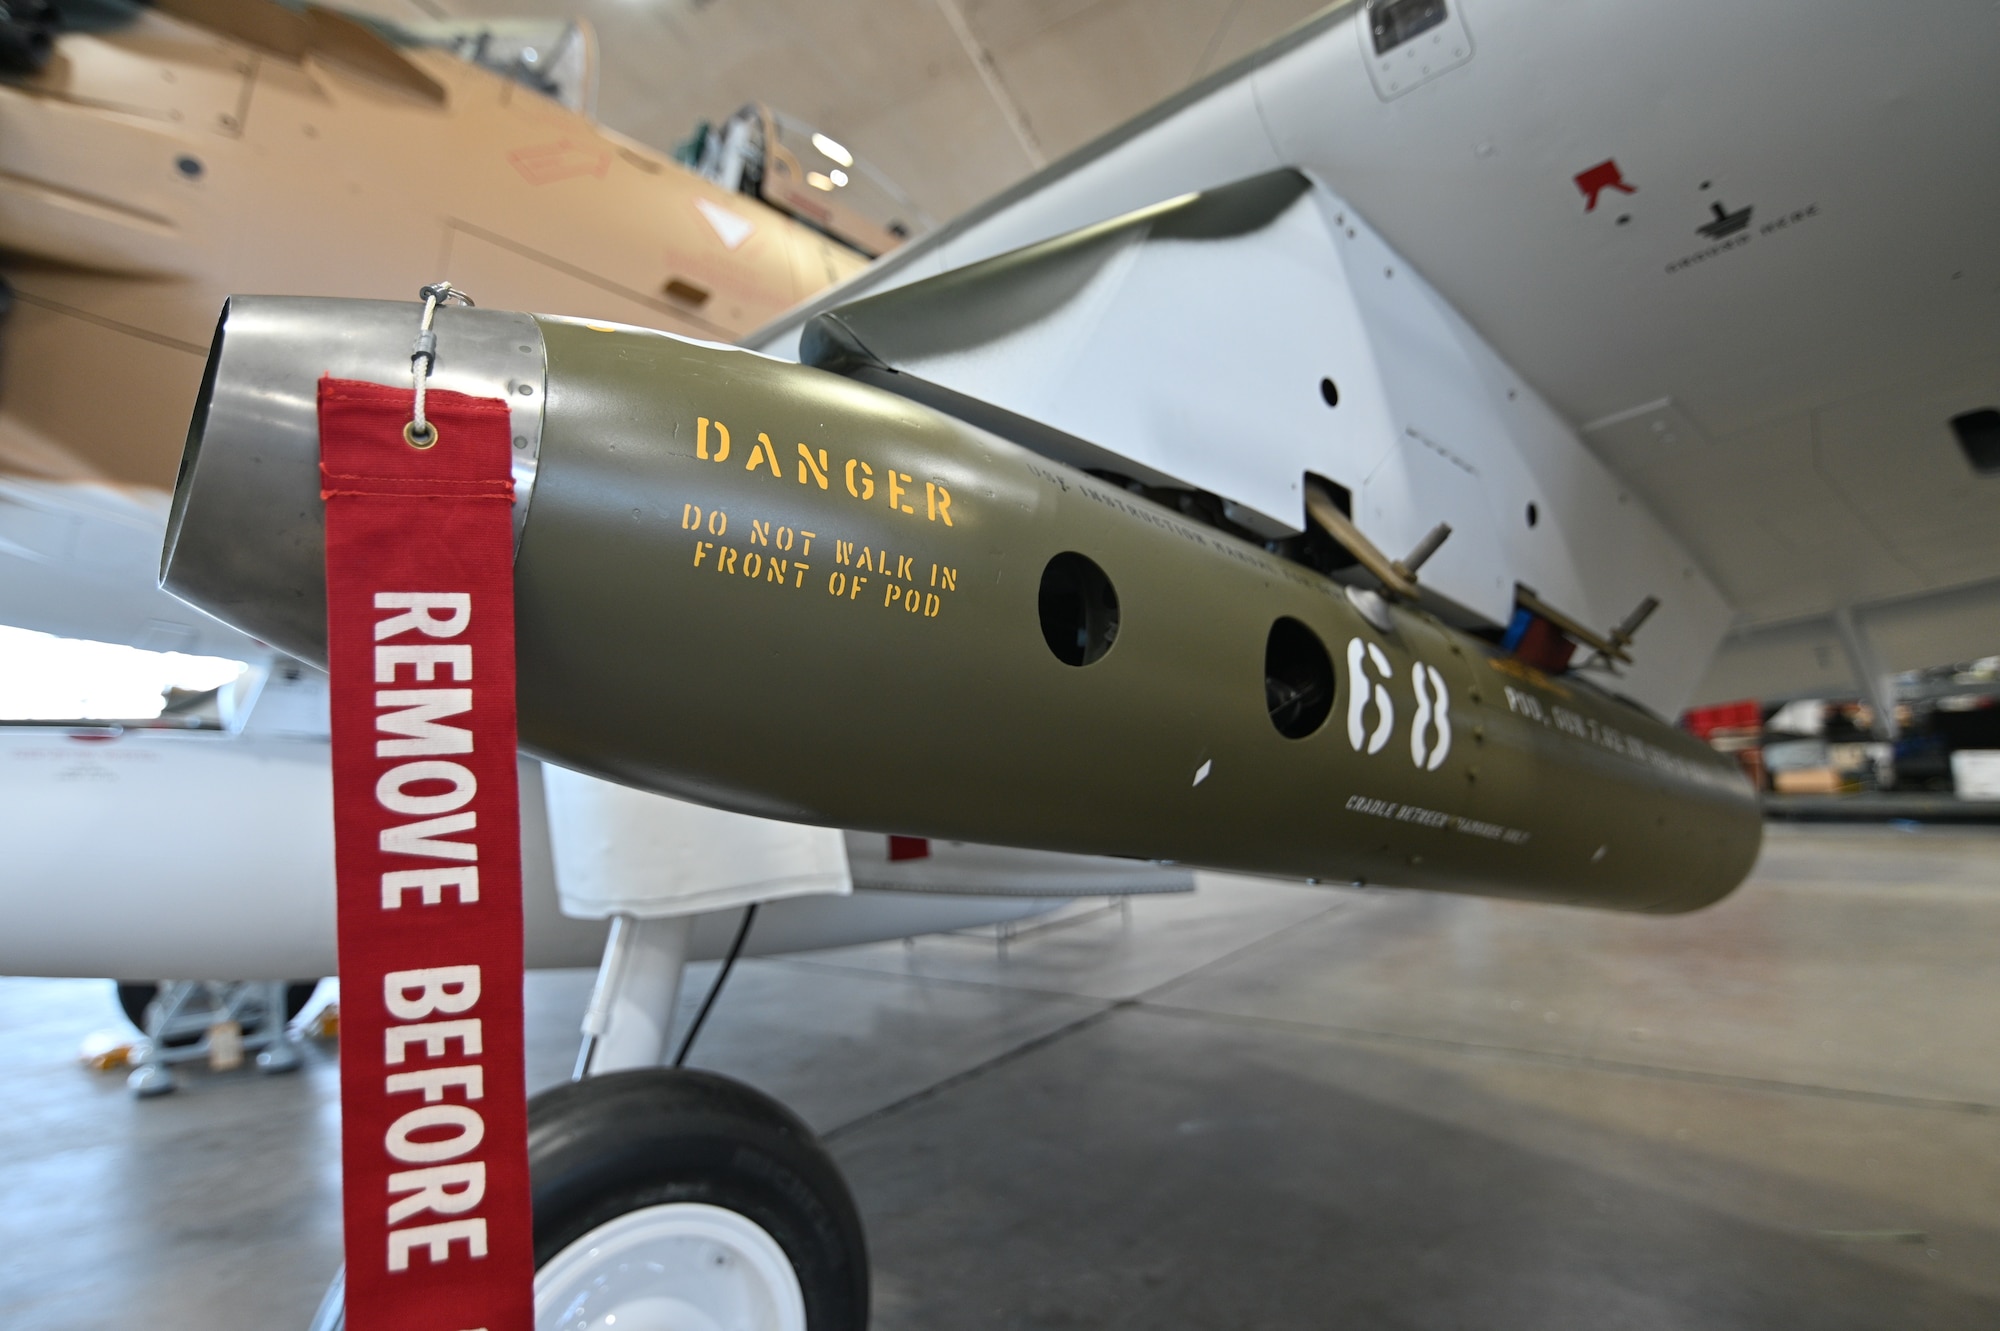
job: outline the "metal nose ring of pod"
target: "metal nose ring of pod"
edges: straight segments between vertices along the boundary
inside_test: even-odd
[[[161,582],[166,589],[230,623],[256,623],[255,636],[303,660],[324,663],[324,509],[319,497],[317,383],[321,375],[404,386],[411,384],[409,349],[422,307],[400,302],[237,296],[226,302],[213,339],[176,482],[162,557]],[[525,314],[445,306],[435,316],[446,349],[433,366],[429,387],[507,399],[513,431],[517,542],[532,496],[544,411],[546,358],[538,323]]]
[[[1684,911],[1718,900],[1746,876],[1762,838],[1758,805],[1734,766],[1685,734],[1572,678],[1550,679],[1419,612],[1396,606],[1370,620],[1328,579],[904,398],[820,370],[654,332],[484,310],[439,310],[436,386],[509,398],[520,460],[516,571],[520,733],[528,751],[617,781],[751,813],[852,828],[1155,859],[1290,877],[1367,881],[1637,910]],[[314,386],[321,373],[405,384],[413,304],[258,298],[232,301],[216,337],[177,487],[162,574],[167,589],[304,660],[322,659],[324,605]]]

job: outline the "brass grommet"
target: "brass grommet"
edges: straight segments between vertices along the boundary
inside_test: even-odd
[[[427,433],[421,436],[415,433],[417,422],[413,419],[405,424],[402,434],[405,442],[415,449],[426,450],[435,446],[439,438],[439,432],[434,422],[426,421],[425,426]]]

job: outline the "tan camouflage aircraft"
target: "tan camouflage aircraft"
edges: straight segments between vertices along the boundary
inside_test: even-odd
[[[271,291],[409,299],[420,284],[446,277],[485,305],[564,311],[727,342],[847,275],[923,226],[924,218],[894,187],[837,141],[763,107],[748,107],[716,130],[704,125],[678,161],[593,122],[593,38],[583,25],[560,22],[459,22],[400,27],[308,4],[297,11],[267,0],[169,0],[147,8],[124,0],[31,0],[11,6],[0,37],[0,268],[14,305],[0,342],[0,473],[169,487],[217,313],[226,294]]]

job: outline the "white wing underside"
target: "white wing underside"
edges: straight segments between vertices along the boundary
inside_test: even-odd
[[[1660,709],[1720,697],[1854,687],[1842,616],[1891,671],[2000,648],[2000,480],[1974,476],[1949,433],[1951,416],[2000,403],[2000,277],[1989,241],[2000,229],[2000,107],[2000,29],[1987,6],[1938,0],[1910,6],[1702,1],[1670,6],[1578,6],[1554,0],[1453,0],[1449,23],[1384,59],[1373,55],[1361,5],[1337,6],[1280,42],[1089,146],[762,332],[752,344],[788,356],[811,315],[1178,197],[1290,166],[1313,180],[1312,205],[1221,256],[1154,254],[1099,273],[1092,292],[1007,351],[927,368],[947,386],[980,384],[1013,406],[1295,527],[1302,521],[1286,487],[1311,469],[1353,489],[1357,525],[1395,554],[1439,519],[1456,529],[1425,578],[1470,607],[1493,609],[1492,582],[1526,584],[1582,620],[1608,627],[1645,593],[1664,603],[1641,637],[1629,692]],[[1590,202],[1575,177],[1610,161],[1627,187]],[[1324,373],[1341,386],[1340,427],[1307,391]],[[1739,232],[1709,236],[1718,206],[1750,213]]]

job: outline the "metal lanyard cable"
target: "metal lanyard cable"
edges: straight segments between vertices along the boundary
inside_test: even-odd
[[[437,429],[426,418],[426,397],[428,380],[435,366],[437,339],[433,326],[436,311],[440,304],[457,303],[467,307],[474,307],[474,300],[447,281],[430,284],[420,289],[424,307],[419,330],[414,341],[411,356],[411,371],[414,382],[414,405],[412,418],[403,431],[405,440],[410,446],[421,449],[433,447],[438,441]]]

